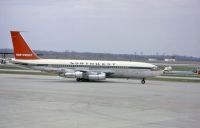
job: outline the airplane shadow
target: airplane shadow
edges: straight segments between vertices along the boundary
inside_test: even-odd
[[[51,80],[46,81],[47,79],[44,81],[42,82],[46,82],[61,83],[74,83],[81,84],[85,83],[90,84],[95,84],[93,83],[98,84],[123,84],[136,85],[140,84],[143,85],[140,83],[140,79],[139,81],[132,81],[126,80],[128,81],[122,80],[124,81],[120,81],[112,80],[114,81],[110,80],[98,81],[85,81],[77,82],[74,78],[74,80],[69,79],[71,80],[67,79],[66,80],[60,79],[61,80],[57,79]]]
[[[118,79],[111,80],[113,79],[108,79],[100,81],[85,81],[77,82],[76,79],[61,79],[63,78],[59,79],[58,78],[52,79],[44,78],[26,77],[12,77],[12,79],[21,79],[32,80],[45,83],[76,83],[80,84],[85,83],[92,84],[96,83],[97,84],[121,84],[136,85],[140,84],[143,85],[140,82],[140,80],[128,80],[124,79],[122,80],[123,79],[116,80]],[[145,85],[147,84],[148,85],[152,84],[147,82]]]

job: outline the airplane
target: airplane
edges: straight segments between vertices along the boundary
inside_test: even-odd
[[[155,77],[160,75],[163,74],[164,70],[159,69],[157,66],[152,64],[140,62],[124,61],[113,61],[91,60],[87,60],[55,59],[43,59],[37,56],[37,55],[28,45],[21,35],[20,31],[10,31],[14,52],[14,57],[16,58],[12,58],[11,63],[19,65],[27,68],[48,72],[52,72],[57,74],[61,77],[70,78],[75,78],[77,82],[90,81],[106,80],[106,78],[125,78],[129,79],[134,78],[141,79],[141,83],[145,85],[145,79],[149,77]]]

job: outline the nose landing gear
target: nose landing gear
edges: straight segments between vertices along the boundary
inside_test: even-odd
[[[145,79],[144,77],[141,81],[141,84],[145,84]]]

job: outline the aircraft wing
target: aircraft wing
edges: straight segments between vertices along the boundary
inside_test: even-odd
[[[81,72],[85,74],[99,74],[104,73],[107,75],[105,76],[110,76],[115,73],[114,71],[110,70],[95,70],[85,69],[79,68],[75,69],[65,68],[56,68],[50,67],[46,67],[44,68],[38,69],[45,72],[55,73],[61,76],[65,74],[66,73],[70,73]]]

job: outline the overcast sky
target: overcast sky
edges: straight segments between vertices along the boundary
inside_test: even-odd
[[[25,39],[33,49],[42,50],[68,51],[91,52],[130,54],[141,54],[142,51],[145,54],[175,54],[200,57],[200,0],[0,0],[0,48],[12,48],[9,30],[18,30],[29,31],[21,33]]]

